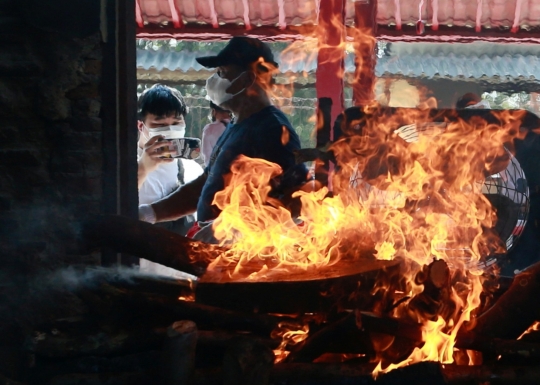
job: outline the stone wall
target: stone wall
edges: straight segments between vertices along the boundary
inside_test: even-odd
[[[66,0],[24,1],[0,0],[0,271],[10,276],[14,273],[40,271],[74,264],[99,262],[96,255],[81,254],[77,242],[77,221],[83,215],[100,212],[102,203],[103,168],[100,82],[102,70],[102,46],[99,28],[99,1],[71,2],[81,9],[72,14],[73,7]]]

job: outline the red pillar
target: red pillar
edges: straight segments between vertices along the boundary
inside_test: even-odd
[[[376,58],[377,60],[376,51],[377,47],[376,40],[377,24],[376,20],[377,8],[377,0],[364,0],[355,2],[355,29],[353,32],[355,55],[355,75],[353,85],[353,101],[354,105],[365,105],[374,99],[374,88],[376,79],[375,72]]]
[[[331,120],[331,125],[344,107],[343,79],[344,71],[344,62],[345,48],[343,44],[346,38],[346,29],[344,24],[345,14],[345,4],[346,0],[321,0],[320,4],[319,23],[319,46],[316,76],[316,90],[318,99],[324,97],[332,99]],[[330,132],[326,135],[321,131],[322,136],[328,136],[331,141],[333,137],[330,127]],[[318,121],[318,129],[322,129],[322,122]]]

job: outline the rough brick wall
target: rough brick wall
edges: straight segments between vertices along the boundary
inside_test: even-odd
[[[99,18],[99,6],[92,5],[93,12],[97,9],[97,15],[90,15],[88,9],[82,9],[89,21],[80,25],[69,18],[69,8],[65,11],[71,24],[65,26],[46,15],[48,10],[39,8],[35,0],[0,0],[0,270],[5,273],[40,270],[81,263],[95,263],[97,257],[81,254],[76,241],[78,219],[83,215],[99,212],[101,208],[103,163],[100,83],[102,68],[102,53],[100,32],[94,20]],[[67,3],[63,0],[47,0],[43,5],[65,9]]]

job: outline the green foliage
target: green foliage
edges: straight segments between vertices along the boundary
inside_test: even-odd
[[[165,40],[155,40],[137,39],[136,44],[137,49],[170,52],[178,52],[182,51],[197,52],[199,51],[204,52],[217,53],[223,49],[228,42],[212,42],[204,41],[200,42],[190,41],[183,41],[171,39]]]
[[[486,100],[490,103],[490,107],[494,109],[523,109],[528,110],[532,112],[537,113],[534,109],[531,103],[531,96],[528,92],[513,93],[511,94],[494,91],[489,93],[487,92],[482,94],[482,99]]]

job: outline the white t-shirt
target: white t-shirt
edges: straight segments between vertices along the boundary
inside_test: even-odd
[[[219,138],[226,128],[226,124],[221,121],[215,121],[203,127],[202,138],[202,146],[201,151],[203,156],[205,167],[209,163],[212,151]],[[228,121],[226,120],[223,122],[228,123]]]
[[[163,163],[155,170],[148,174],[139,191],[139,205],[144,204],[150,204],[170,194],[180,186],[178,179],[178,166],[177,162]],[[184,170],[184,182],[187,183],[194,180],[204,172],[203,168],[199,164],[193,160],[183,159],[179,159],[182,163]],[[140,159],[143,150],[138,147],[138,160]]]
[[[180,185],[178,178],[178,164],[176,160],[175,162],[161,164],[157,169],[148,174],[139,191],[139,205],[144,204],[150,204],[170,194],[177,189]],[[144,259],[140,259],[140,272],[161,275],[178,278],[187,278],[188,274],[167,267]],[[182,162],[184,170],[184,182],[187,183],[199,177],[204,171],[202,167],[194,160],[182,159],[177,160]],[[142,149],[138,147],[137,159],[139,160],[142,155]]]

